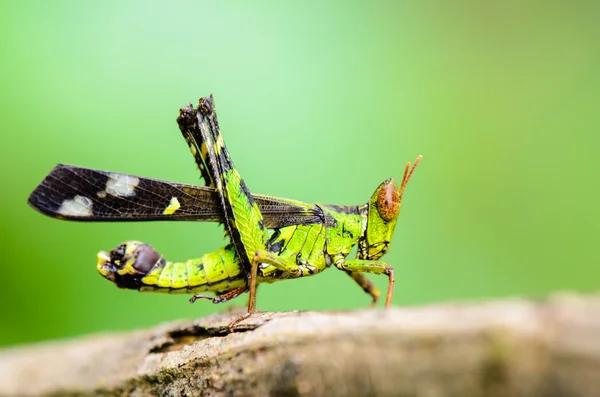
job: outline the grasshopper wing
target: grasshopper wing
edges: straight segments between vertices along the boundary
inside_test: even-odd
[[[52,170],[30,195],[28,203],[31,207],[48,216],[60,219],[76,221],[141,221],[164,220],[183,220],[213,222],[223,222],[223,214],[218,205],[218,196],[214,188],[165,181],[119,173],[59,164]],[[255,194],[255,199],[264,215],[266,225],[271,228],[288,226],[294,224],[309,224],[321,222],[321,217],[316,207],[297,201]]]

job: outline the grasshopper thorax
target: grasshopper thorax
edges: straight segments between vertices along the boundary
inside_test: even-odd
[[[359,241],[358,254],[359,259],[377,260],[388,251],[402,204],[402,195],[411,176],[422,156],[418,156],[411,168],[409,161],[406,166],[400,187],[398,187],[392,177],[388,179],[378,186],[378,187],[365,207],[366,211],[366,221],[363,232],[362,237]]]
[[[142,285],[141,279],[158,263],[163,259],[161,255],[149,245],[136,241],[129,241],[120,245],[108,253],[103,251],[97,254],[97,268],[100,274],[107,279],[113,282],[120,288],[133,289],[139,289]]]

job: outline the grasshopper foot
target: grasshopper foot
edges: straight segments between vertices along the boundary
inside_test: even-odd
[[[378,302],[378,298],[380,297],[376,296],[373,296],[372,299],[372,301],[368,307],[370,309],[375,308]]]
[[[248,318],[253,314],[249,312],[246,313],[233,320],[228,326],[228,332],[233,334],[235,326],[239,323]]]

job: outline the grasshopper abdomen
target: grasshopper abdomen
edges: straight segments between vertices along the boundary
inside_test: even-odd
[[[104,252],[98,253],[98,271],[106,278],[112,281],[121,288],[168,293],[192,293],[210,291],[218,292],[230,290],[245,285],[245,278],[234,251],[230,245],[195,259],[190,259],[184,262],[173,262],[167,261],[150,245],[135,241],[127,241],[108,253]]]

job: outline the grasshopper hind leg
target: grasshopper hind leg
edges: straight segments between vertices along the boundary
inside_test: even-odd
[[[248,318],[255,312],[256,306],[256,299],[257,283],[259,260],[259,252],[257,251],[252,261],[249,278],[249,286],[248,284],[249,297],[247,307],[247,312],[232,321],[228,326],[229,332],[232,333],[236,325],[242,321]]]

